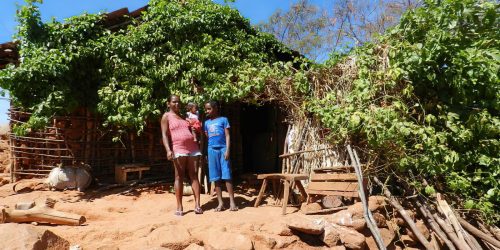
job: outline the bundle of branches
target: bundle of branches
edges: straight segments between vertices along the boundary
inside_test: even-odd
[[[473,222],[478,226],[473,225],[461,218],[461,214],[451,208],[444,198],[438,193],[433,197],[427,197],[417,193],[415,195],[415,189],[408,185],[400,185],[396,192],[401,194],[397,196],[393,195],[386,184],[389,180],[388,178],[384,184],[376,177],[372,178],[382,189],[383,194],[409,227],[413,234],[426,249],[440,249],[444,246],[449,249],[471,250],[474,249],[495,249],[500,247],[500,236],[498,227],[494,226],[486,226],[482,223],[478,221]],[[432,238],[430,234],[424,235],[421,229],[423,225],[420,228],[415,225],[415,218],[409,215],[418,213],[419,218],[425,221],[426,231],[431,232]],[[435,241],[436,237],[439,241]]]

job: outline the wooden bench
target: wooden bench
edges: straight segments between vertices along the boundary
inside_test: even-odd
[[[255,203],[253,207],[258,207],[261,202],[266,189],[267,184],[269,180],[282,180],[284,184],[284,192],[282,204],[282,214],[284,215],[286,214],[286,210],[288,203],[290,189],[293,183],[298,189],[301,194],[305,197],[307,197],[307,194],[300,180],[307,180],[309,175],[297,174],[288,174],[275,173],[271,174],[258,174],[257,179],[263,179],[262,185]]]
[[[128,173],[133,172],[138,172],[139,174],[139,179],[142,179],[142,172],[145,171],[150,170],[150,167],[145,165],[146,164],[138,163],[132,163],[130,164],[120,164],[115,166],[115,182],[121,184],[123,184],[127,182],[127,177]]]
[[[315,172],[311,174],[309,184],[307,188],[307,195],[308,193],[307,203],[311,202],[312,197],[317,196],[326,196],[330,195],[335,196],[352,197],[359,198],[359,185],[357,179],[356,173],[346,173],[344,172],[350,168],[348,167],[340,167],[342,168],[338,168],[318,169],[313,171]],[[364,183],[365,188],[366,186],[366,180],[365,178]]]

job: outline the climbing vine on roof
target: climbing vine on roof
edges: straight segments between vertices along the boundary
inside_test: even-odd
[[[37,4],[32,2],[22,7],[18,14],[19,25],[16,37],[19,42],[21,62],[17,68],[12,65],[7,69],[0,71],[0,86],[9,90],[15,104],[33,112],[29,122],[17,130],[22,131],[31,127],[45,126],[52,115],[69,113],[78,107],[85,107],[95,111],[105,120],[105,125],[142,130],[147,120],[157,118],[165,109],[165,102],[170,94],[180,94],[185,101],[193,100],[199,101],[211,98],[227,101],[248,98],[250,93],[262,91],[265,80],[262,76],[278,65],[286,68],[295,58],[292,52],[274,39],[271,35],[258,32],[235,10],[208,0],[184,1],[151,0],[147,9],[138,20],[129,18],[130,24],[115,33],[106,28],[106,16],[101,14],[85,14],[67,19],[62,22],[53,21],[42,23]]]

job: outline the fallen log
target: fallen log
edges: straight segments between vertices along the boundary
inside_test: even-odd
[[[48,223],[62,225],[80,225],[86,222],[86,218],[80,215],[58,211],[53,208],[54,200],[48,199],[44,204],[36,205],[32,208],[25,210],[20,210],[3,208],[1,212],[0,223],[5,223],[12,222],[16,223],[31,222]]]
[[[500,248],[500,241],[498,241],[494,238],[484,233],[470,224],[462,218],[458,217],[458,219],[461,225],[470,233],[474,236],[478,237],[487,242],[498,248]]]
[[[432,249],[432,247],[430,243],[417,228],[414,222],[410,217],[399,202],[394,198],[390,192],[380,180],[376,177],[374,177],[374,181],[380,186],[382,187],[384,194],[387,198],[389,202],[389,204],[395,208],[403,218],[415,235],[421,244],[427,249]]]

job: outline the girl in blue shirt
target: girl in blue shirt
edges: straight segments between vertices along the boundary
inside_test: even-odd
[[[211,182],[215,182],[215,188],[219,204],[215,211],[219,212],[224,210],[224,207],[222,197],[222,183],[224,180],[230,199],[230,211],[237,211],[238,209],[235,203],[229,159],[230,153],[230,136],[229,129],[230,127],[228,119],[219,115],[219,107],[217,101],[210,101],[205,104],[205,111],[208,118],[204,124],[204,129],[205,133],[208,138],[208,154],[209,176]]]

